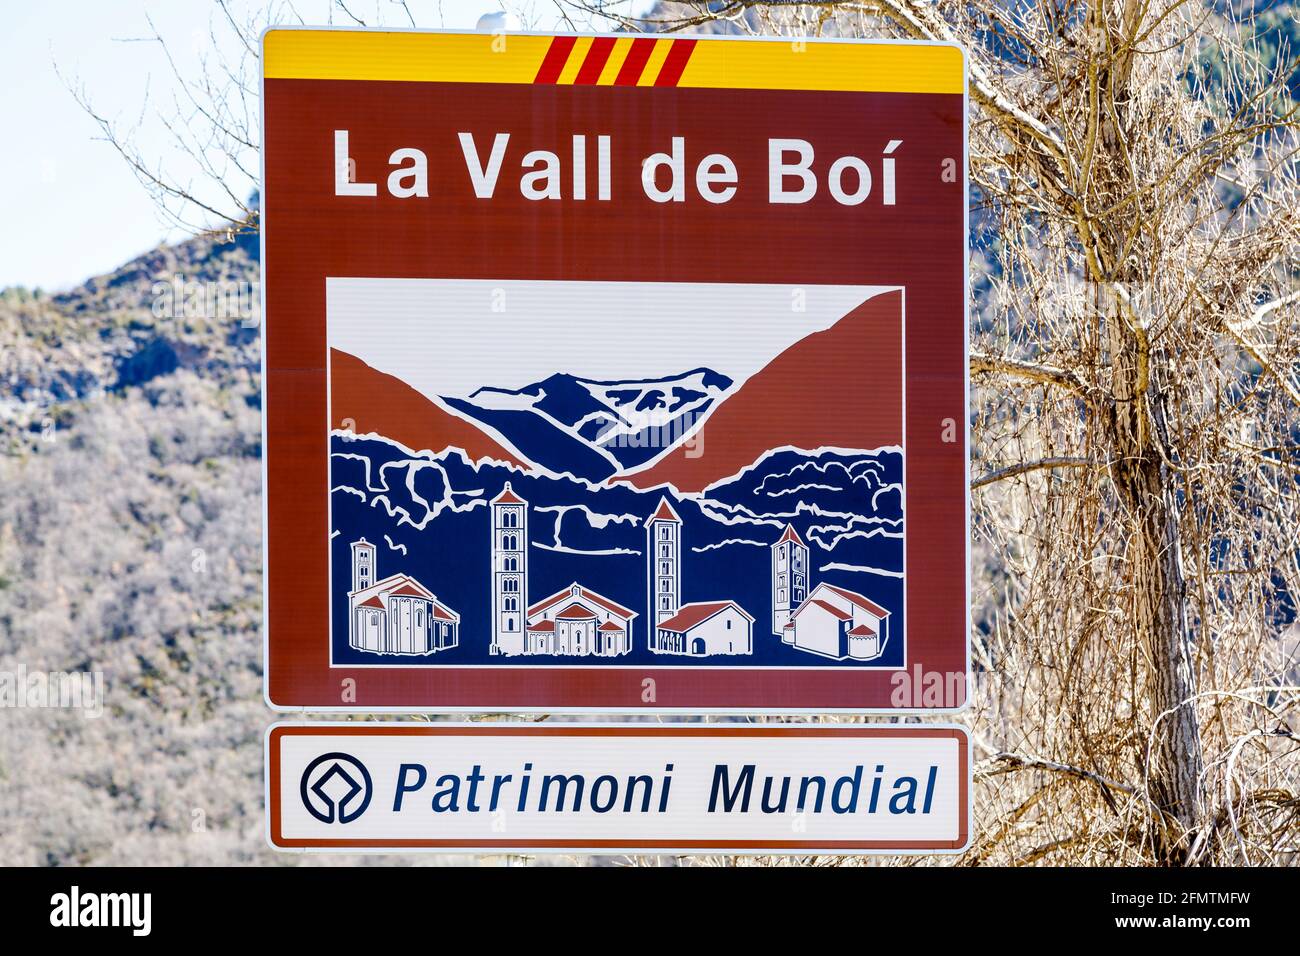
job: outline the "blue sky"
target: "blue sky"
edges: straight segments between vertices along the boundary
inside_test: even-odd
[[[216,3],[203,0],[64,0],[13,5],[0,38],[0,115],[5,133],[0,158],[0,289],[14,284],[57,291],[109,270],[165,240],[177,238],[112,146],[100,139],[97,125],[78,105],[66,86],[83,86],[97,110],[123,129],[134,129],[134,140],[143,154],[184,173],[187,167],[166,130],[142,104],[169,104],[178,87],[160,45],[140,39],[152,35],[148,17],[165,38],[183,75],[198,76],[200,57],[212,56],[214,31],[218,53],[236,56],[239,44]],[[473,28],[482,14],[508,8],[530,29],[553,29],[558,20],[553,0],[407,0],[419,26]],[[347,9],[370,25],[410,26],[405,11],[392,0],[345,0]],[[328,0],[298,0],[292,6],[307,23],[350,23],[348,16]],[[277,1],[229,0],[237,20],[275,7],[281,19],[291,16],[289,4]]]

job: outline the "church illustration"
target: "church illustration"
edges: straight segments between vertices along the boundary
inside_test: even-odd
[[[570,587],[528,607],[527,654],[539,654],[616,657],[631,651],[631,622],[636,613],[574,582]]]
[[[665,495],[645,522],[645,603],[639,612],[579,581],[529,604],[529,503],[506,482],[502,491],[489,502],[491,618],[489,655],[618,658],[632,653],[637,620],[645,620],[645,646],[651,654],[689,658],[753,655],[753,616],[735,600],[724,598],[683,602],[683,521]],[[882,656],[889,640],[890,611],[860,593],[827,582],[811,583],[810,547],[789,522],[770,548],[771,633],[792,649],[836,660],[871,661]],[[377,580],[376,546],[363,537],[351,543],[352,573],[348,602],[348,644],[358,651],[386,655],[429,655],[458,646],[461,617],[415,577],[399,572]]]
[[[823,582],[809,591],[809,548],[791,525],[787,524],[784,533],[772,547],[773,633],[785,643],[797,649],[839,660],[873,660],[882,655],[888,640],[888,621],[890,612],[859,593]]]
[[[490,502],[491,522],[491,574],[492,606],[491,655],[548,655],[617,657],[631,652],[631,624],[636,612],[576,582],[569,587],[534,604],[527,605],[528,558],[529,548],[528,526],[529,504],[506,483],[501,493]]]
[[[658,507],[647,523],[648,621],[653,621],[649,635],[649,650],[654,653],[697,657],[752,654],[752,617],[735,602],[728,600],[682,604],[681,599],[681,571],[682,521],[666,499],[662,497]]]
[[[399,573],[376,581],[376,547],[363,537],[351,543],[352,565],[352,585],[349,595],[349,643],[352,648],[377,654],[426,655],[458,646],[460,615],[436,600],[436,596],[413,577]]]
[[[533,604],[528,604],[529,504],[507,482],[501,493],[490,502],[492,621],[490,655],[550,655],[616,658],[632,651],[633,621],[641,614],[578,582]],[[650,652],[698,657],[752,653],[752,616],[731,600],[681,604],[681,519],[664,497],[646,523],[648,596],[646,622]]]

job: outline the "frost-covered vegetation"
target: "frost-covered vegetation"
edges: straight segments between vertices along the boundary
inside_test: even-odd
[[[257,329],[238,320],[180,320],[153,315],[153,283],[177,273],[196,279],[256,280],[256,265],[246,247],[198,241],[145,256],[116,272],[58,297],[8,289],[0,299],[0,437],[5,447],[0,472],[0,671],[103,671],[106,684],[104,715],[96,720],[70,709],[11,709],[0,712],[0,864],[243,862],[270,855],[261,838],[261,737],[269,715],[261,700],[260,601],[260,428]]]

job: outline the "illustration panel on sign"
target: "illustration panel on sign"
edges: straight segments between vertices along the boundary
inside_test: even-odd
[[[456,666],[896,668],[904,665],[904,290],[861,286],[333,278],[327,281],[330,459],[330,653],[334,666]]]

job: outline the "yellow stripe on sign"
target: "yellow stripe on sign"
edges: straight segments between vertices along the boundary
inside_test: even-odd
[[[481,83],[532,83],[551,43],[551,37],[480,33],[466,34],[400,33],[284,29],[267,31],[263,43],[263,71],[267,79],[382,80]]]
[[[576,78],[590,50],[593,37],[579,37],[576,42],[568,57],[564,67],[556,81],[556,85],[572,85]]]
[[[618,73],[626,59],[628,53],[632,46],[632,37],[620,37],[615,43],[597,81],[597,85],[606,86],[613,85]]]
[[[653,86],[671,47],[673,40],[660,38],[656,40],[655,46],[651,52],[639,79],[637,85],[642,87]]]
[[[962,94],[966,85],[961,49],[944,45],[774,41],[711,41],[702,39],[696,46],[677,87],[893,92]]]
[[[392,33],[373,31],[272,29],[263,39],[263,71],[267,79],[378,80],[476,83],[533,83],[553,38],[549,36],[478,33]],[[965,86],[964,63],[960,48],[941,45],[700,38],[677,85],[681,88],[800,90],[962,94]],[[654,85],[674,40],[658,38],[637,84],[643,87]],[[612,85],[633,44],[631,37],[619,37],[598,81],[602,85]],[[557,82],[572,84],[591,48],[592,37],[578,38]]]

